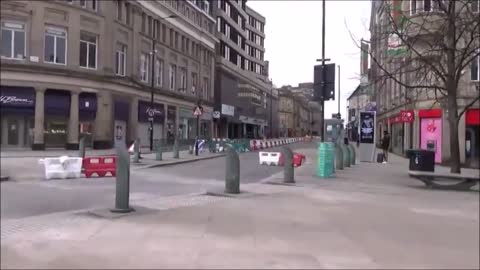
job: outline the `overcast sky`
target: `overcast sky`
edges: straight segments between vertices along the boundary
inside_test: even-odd
[[[265,59],[270,61],[269,75],[276,86],[289,85],[295,86],[302,82],[313,82],[313,65],[318,64],[315,60],[321,57],[322,1],[272,1],[250,0],[246,4],[266,17],[265,31],[266,35],[265,44],[266,50]],[[342,118],[346,117],[346,99],[359,83],[360,62],[360,50],[351,39],[349,29],[359,42],[360,38],[368,39],[369,35],[368,29],[369,23],[371,2],[369,0],[341,1],[326,1],[326,57],[341,67],[341,108]],[[332,113],[336,113],[338,109],[338,100],[326,102],[325,118],[330,118]],[[338,81],[336,87],[336,97],[338,92]]]

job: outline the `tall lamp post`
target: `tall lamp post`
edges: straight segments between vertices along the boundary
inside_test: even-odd
[[[154,38],[152,38],[152,48],[150,53],[151,57],[150,59],[151,63],[151,70],[150,74],[151,78],[150,83],[151,81],[150,90],[150,112],[153,112],[152,113],[148,115],[150,124],[150,128],[149,141],[149,145],[150,151],[153,151],[153,140],[154,136],[153,132],[154,128],[154,118],[155,114],[154,105],[154,99],[155,77],[155,61],[157,51],[156,48],[156,43],[155,30],[157,29],[153,29],[153,34]],[[160,17],[159,20],[163,20],[171,18],[175,18],[179,16],[176,15],[171,15],[164,17]],[[153,28],[155,28],[154,25]]]

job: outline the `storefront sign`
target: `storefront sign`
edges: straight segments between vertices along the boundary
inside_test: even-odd
[[[14,106],[23,105],[31,105],[35,102],[33,100],[25,98],[23,98],[15,96],[2,96],[4,95],[0,96],[0,103],[3,105],[7,104],[10,105]]]
[[[465,120],[467,125],[480,125],[480,109],[468,109],[466,112]]]
[[[47,90],[45,93],[45,114],[50,115],[61,116],[65,118],[68,118],[70,114],[70,102],[71,100],[70,95],[70,91],[64,90]]]
[[[414,120],[414,111],[412,110],[402,110],[399,114],[392,117],[388,120],[388,123],[392,124],[401,123],[412,123]]]
[[[374,112],[360,112],[360,143],[374,144],[374,141],[375,128],[374,121]]]
[[[224,104],[222,104],[221,111],[222,114],[227,115],[234,116],[234,113],[235,107],[230,105]]]
[[[17,107],[34,107],[35,103],[35,93],[33,88],[18,87],[14,87],[2,86],[0,89],[0,106]]]
[[[245,116],[240,115],[239,118],[240,121],[247,124],[260,125],[265,125],[266,123],[267,122],[263,119],[259,119]]]
[[[121,120],[127,122],[128,122],[129,118],[129,105],[127,102],[119,101],[115,101],[114,110],[114,116],[115,120]]]
[[[81,121],[83,121],[94,120],[96,115],[97,105],[97,98],[95,93],[81,93],[79,96],[79,116]]]
[[[164,123],[164,119],[165,115],[164,110],[164,105],[162,104],[155,103],[152,109],[149,102],[141,101],[139,101],[138,108],[138,120],[141,122],[149,122],[148,117],[153,117],[153,121],[156,123]]]

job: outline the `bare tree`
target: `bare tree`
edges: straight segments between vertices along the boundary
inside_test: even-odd
[[[451,158],[450,163],[451,173],[460,173],[460,156],[458,128],[460,119],[467,109],[478,102],[480,97],[477,91],[474,96],[468,96],[466,91],[461,91],[461,83],[468,79],[466,71],[471,64],[480,54],[480,16],[478,12],[479,0],[455,0],[408,1],[394,0],[382,2],[385,21],[377,21],[375,29],[371,29],[371,46],[368,52],[371,60],[371,83],[380,88],[390,80],[403,88],[403,102],[408,103],[430,100],[440,104],[448,112]],[[410,7],[410,3],[417,3],[421,5]]]

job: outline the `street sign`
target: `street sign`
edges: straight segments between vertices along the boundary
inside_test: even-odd
[[[220,118],[220,112],[218,111],[214,111],[212,116],[214,116],[212,117],[216,119]]]
[[[335,101],[335,63],[330,64],[325,64],[325,72],[322,65],[314,65],[314,83],[313,87],[314,93],[314,100],[322,100],[327,101],[331,99]],[[323,71],[325,74],[325,79],[324,76]]]
[[[198,106],[194,108],[193,115],[196,116],[201,116],[203,113],[203,107],[199,106]]]

